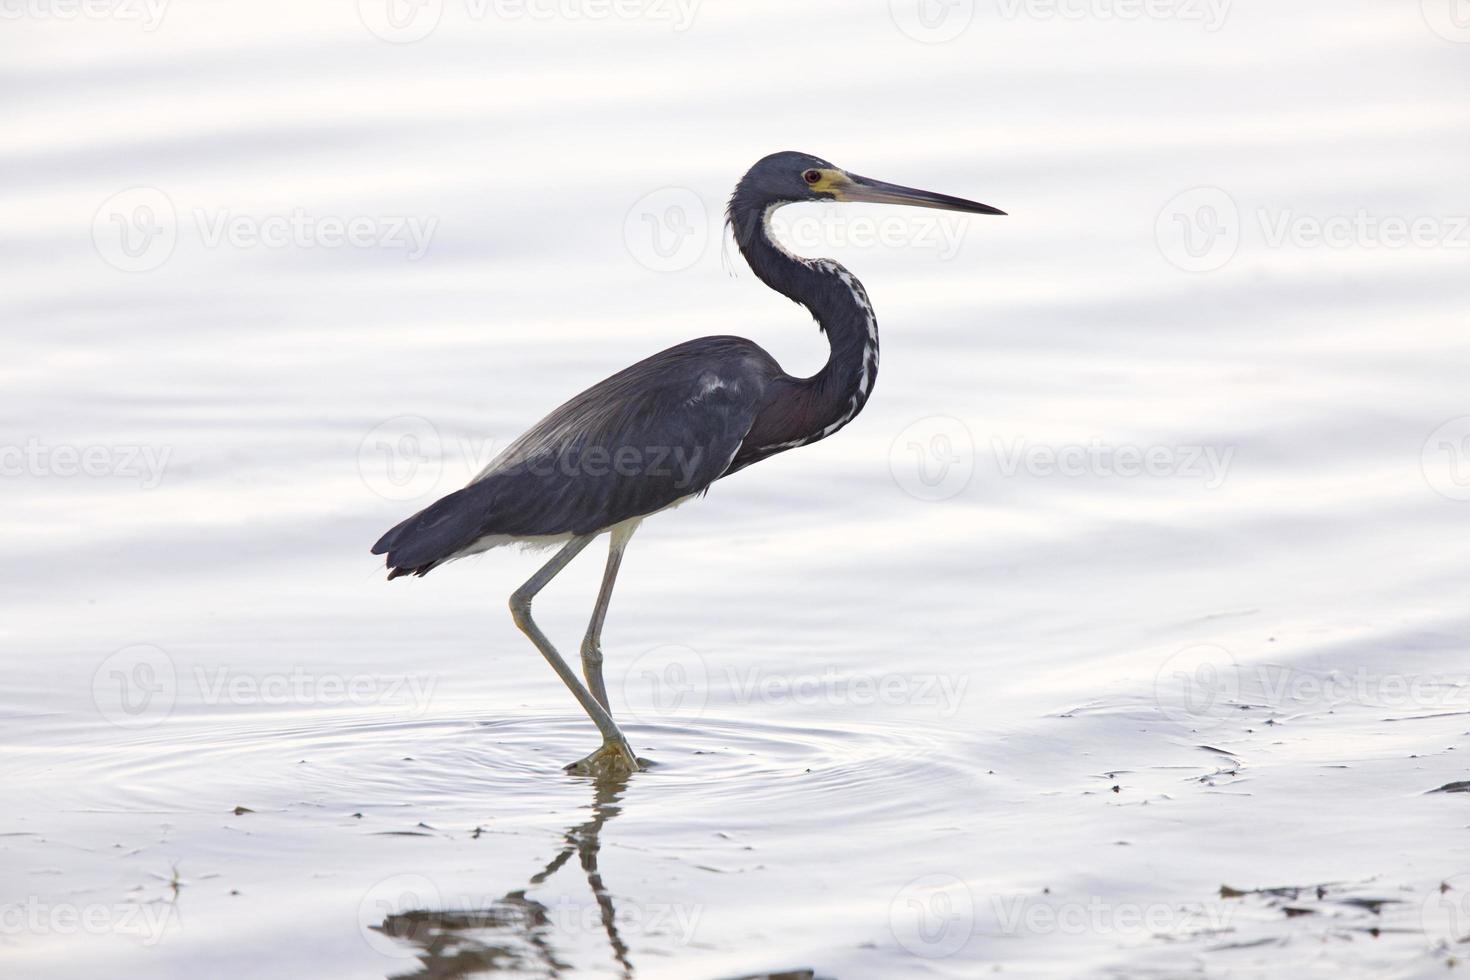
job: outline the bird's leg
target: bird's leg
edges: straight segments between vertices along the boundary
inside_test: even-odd
[[[603,656],[600,645],[600,639],[613,588],[625,548],[637,526],[637,522],[614,528],[610,534],[610,546],[602,584],[581,649],[583,671],[590,691],[603,708],[611,711],[602,674]]]
[[[530,579],[512,594],[509,604],[514,621],[540,651],[554,670],[581,704],[603,735],[604,744],[601,750],[576,765],[583,771],[596,775],[609,770],[633,771],[640,767],[627,741],[606,709],[590,694],[531,617],[531,600],[597,535],[584,535],[573,538]]]

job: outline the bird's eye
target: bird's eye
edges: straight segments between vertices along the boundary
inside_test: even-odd
[[[816,184],[821,178],[821,172],[815,169],[808,169],[803,174],[803,179],[809,184]]]

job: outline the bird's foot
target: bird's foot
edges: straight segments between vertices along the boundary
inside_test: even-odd
[[[600,748],[584,758],[565,767],[565,771],[575,775],[598,777],[625,776],[631,773],[645,769],[648,764],[646,760],[637,759],[627,741],[620,740],[605,742]]]

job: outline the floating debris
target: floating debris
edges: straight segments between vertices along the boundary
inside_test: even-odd
[[[1462,780],[1447,783],[1435,789],[1428,791],[1428,793],[1461,793],[1470,792],[1470,780]]]

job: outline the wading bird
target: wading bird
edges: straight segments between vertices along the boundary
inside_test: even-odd
[[[809,310],[830,342],[827,364],[811,378],[792,377],[756,343],[734,336],[705,337],[677,345],[620,371],[561,405],[510,445],[468,484],[390,529],[371,549],[385,555],[390,578],[427,573],[445,562],[507,544],[560,547],[556,554],[509,598],[512,616],[589,714],[603,736],[603,746],[567,770],[596,775],[636,770],[641,765],[611,715],[602,675],[601,633],[621,557],[641,520],[707,490],[715,481],[778,453],[827,438],[860,413],[872,391],[878,364],[878,329],[865,289],[847,269],[832,260],[796,257],[773,239],[769,219],[785,204],[812,201],[892,203],[992,215],[1005,213],[984,204],[860,177],[809,154],[787,151],[762,158],[738,182],[726,214],[741,253],[761,282]],[[580,650],[585,687],[531,617],[531,601],[575,556],[604,531],[611,539],[600,591]]]

